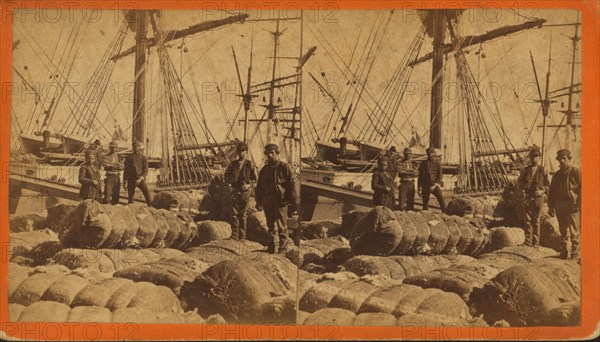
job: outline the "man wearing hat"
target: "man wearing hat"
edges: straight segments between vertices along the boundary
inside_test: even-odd
[[[85,154],[85,163],[80,167],[78,180],[81,185],[79,194],[81,200],[92,199],[99,200],[101,196],[100,181],[100,173],[97,167],[95,151],[91,150],[87,150]]]
[[[559,163],[559,169],[553,176],[549,191],[548,198],[549,214],[552,216],[556,215],[559,224],[559,228],[562,238],[562,249],[560,255],[564,259],[570,258],[575,259],[580,259],[580,231],[579,218],[581,206],[581,172],[578,168],[571,166],[571,152],[566,149],[562,149],[557,152],[557,159]]]
[[[288,164],[279,159],[279,147],[275,144],[267,144],[263,150],[267,158],[267,162],[259,172],[255,196],[256,198],[256,209],[260,211],[264,209],[268,228],[271,235],[271,241],[267,249],[268,252],[275,253],[275,234],[278,234],[279,245],[278,252],[284,254],[290,242],[287,226],[288,205],[291,207],[291,216],[297,215],[297,199],[296,182],[294,172]]]
[[[537,148],[533,148],[530,153],[530,164],[524,168],[520,175],[517,182],[519,187],[525,193],[525,220],[524,224],[525,232],[525,244],[529,246],[539,246],[540,240],[540,224],[549,184],[548,175],[544,167],[540,165],[541,153]]]
[[[238,240],[246,240],[246,230],[247,214],[252,186],[256,183],[257,179],[254,164],[246,158],[248,147],[246,143],[242,142],[237,145],[237,154],[238,158],[230,163],[226,169],[224,177],[226,183],[230,184],[232,191],[232,201],[230,221],[232,232],[232,238]]]
[[[85,152],[90,151],[94,153],[95,155],[95,163],[98,170],[100,171],[100,170],[102,166],[103,154],[104,152],[102,148],[101,143],[99,139],[96,139],[88,148]]]
[[[147,158],[143,153],[143,144],[137,141],[132,144],[133,153],[125,158],[124,169],[124,186],[128,193],[128,203],[134,203],[135,188],[140,188],[144,195],[147,205],[151,207],[151,196],[146,181],[145,182],[148,172],[148,163]]]
[[[398,170],[400,157],[395,146],[391,146],[386,155],[386,156],[388,160],[388,171],[392,177],[393,181],[396,178]]]
[[[105,170],[104,191],[104,203],[117,204],[119,203],[121,183],[120,178],[120,173],[124,168],[123,164],[116,150],[118,145],[116,141],[111,141],[109,145],[109,153],[104,156],[102,164]]]
[[[429,147],[426,151],[427,155],[427,160],[422,162],[419,166],[418,171],[418,195],[423,199],[423,210],[427,210],[429,207],[429,201],[430,193],[434,195],[438,201],[442,212],[445,212],[446,207],[444,198],[441,190],[441,186],[443,179],[442,167],[436,155],[436,151],[433,147]]]
[[[383,156],[378,158],[378,165],[372,176],[371,185],[373,192],[373,206],[384,206],[393,209],[394,203],[394,180],[389,171],[389,159]]]
[[[414,210],[415,184],[415,179],[418,175],[418,172],[412,160],[412,149],[408,147],[403,150],[403,159],[399,163],[399,167],[398,171],[400,178],[400,183],[398,187],[399,191],[399,210],[407,211]]]

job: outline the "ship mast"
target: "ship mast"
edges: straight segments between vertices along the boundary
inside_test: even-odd
[[[132,139],[132,143],[136,141],[141,142],[145,147],[146,141],[146,132],[145,103],[145,89],[146,57],[147,30],[148,16],[148,12],[145,10],[138,10],[137,15],[136,40],[135,53],[134,86]]]
[[[573,110],[574,79],[574,76],[576,60],[577,46],[580,39],[578,35],[579,24],[579,13],[578,15],[577,22],[575,25],[575,32],[573,37],[571,38],[572,42],[572,52],[571,69],[570,84],[568,90],[568,101],[567,110],[561,112],[566,115],[566,148],[570,150],[570,129],[575,129],[576,125],[574,122],[574,114],[577,112]]]
[[[430,123],[430,146],[439,149],[442,143],[442,115],[443,85],[444,81],[443,77],[444,59],[444,42],[446,31],[446,26],[444,20],[446,16],[444,10],[435,10],[429,14],[433,23],[433,43],[432,66],[432,85],[431,100]]]

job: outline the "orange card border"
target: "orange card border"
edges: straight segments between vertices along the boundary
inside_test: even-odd
[[[600,43],[599,39],[600,10],[598,1],[529,1],[503,0],[490,2],[486,1],[316,1],[305,0],[297,1],[254,1],[250,2],[226,0],[210,1],[157,1],[113,0],[91,1],[20,1],[0,0],[0,160],[2,167],[0,186],[0,257],[0,336],[38,340],[115,340],[132,339],[149,340],[192,339],[196,340],[287,339],[458,339],[463,340],[500,339],[505,340],[528,339],[532,340],[551,339],[585,339],[598,335],[600,327],[600,224],[599,151],[600,123],[598,114],[600,109]],[[422,326],[400,327],[340,327],[318,326],[217,325],[121,324],[69,323],[16,323],[8,321],[7,292],[8,238],[8,196],[10,124],[10,107],[12,46],[12,11],[17,8],[126,9],[214,9],[216,8],[229,10],[252,9],[385,9],[447,8],[541,8],[572,9],[582,11],[582,85],[583,111],[597,115],[586,114],[582,119],[583,144],[582,149],[583,190],[582,213],[582,285],[581,325],[574,327],[531,327],[509,328],[481,327],[426,327]]]

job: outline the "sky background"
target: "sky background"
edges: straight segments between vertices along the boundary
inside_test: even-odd
[[[278,16],[289,19],[280,22],[282,33],[279,56],[297,58],[300,54],[300,41],[303,53],[313,46],[317,47],[315,54],[305,65],[303,79],[303,109],[302,156],[309,156],[316,136],[323,139],[333,104],[310,77],[310,72],[334,95],[345,112],[348,106],[351,87],[345,75],[353,50],[357,51],[349,65],[352,72],[375,57],[366,86],[367,91],[375,100],[381,95],[422,24],[415,11],[344,11],[336,10],[304,11],[302,37],[299,11],[292,9],[287,11],[243,11],[253,19],[273,19]],[[183,41],[188,52],[183,52],[181,40],[169,42],[169,54],[196,109],[188,112],[200,143],[206,141],[196,113],[203,112],[211,132],[218,141],[243,136],[243,126],[234,120],[243,118],[237,75],[231,49],[235,49],[242,79],[245,86],[252,38],[254,43],[252,83],[263,83],[271,78],[273,42],[274,21],[246,21],[190,36]],[[79,26],[79,34],[74,41],[75,61],[68,79],[72,89],[81,94],[123,20],[122,11],[25,11],[19,10],[13,16],[13,41],[20,41],[13,53],[13,65],[37,90],[43,99],[36,107],[34,95],[14,72],[13,77],[17,90],[13,96],[11,129],[13,138],[21,131],[27,131],[27,122],[40,113],[41,104],[47,109],[56,89],[50,75],[49,59],[55,65],[59,63],[69,37]],[[476,53],[480,45],[468,48],[467,60],[484,93],[483,100],[493,109],[498,108],[505,130],[515,147],[541,145],[541,114],[529,53],[533,54],[543,93],[547,68],[548,51],[552,40],[551,90],[568,86],[570,79],[571,36],[574,32],[574,26],[556,26],[525,31],[481,45],[486,57]],[[98,128],[98,137],[108,142],[116,123],[130,136],[134,68],[133,55],[117,61],[107,90],[99,108],[98,117],[107,130]],[[401,148],[406,145],[413,128],[428,142],[431,63],[426,63],[414,67],[410,80],[411,84],[393,123],[402,131],[389,142]],[[519,24],[531,17],[547,19],[547,25],[574,23],[578,12],[561,10],[467,10],[460,19],[461,35],[476,35],[502,26]],[[160,81],[155,50],[151,49],[149,57],[147,82],[148,153],[160,156],[164,108],[159,91]],[[452,116],[458,114],[455,97],[456,71],[453,56],[448,56],[445,81],[443,142],[447,145],[444,157],[450,161],[457,159],[457,135],[461,132]],[[204,11],[176,11],[162,10],[160,21],[164,29],[182,29],[199,22],[220,19],[240,12]],[[75,95],[61,97],[50,130],[57,131],[73,118],[69,114]],[[358,54],[365,50],[368,34],[380,23],[390,20],[379,44],[369,58],[360,59]],[[366,123],[368,106],[355,102],[356,114],[347,136],[353,139]],[[277,77],[295,73],[296,59],[278,59]],[[553,130],[548,130],[548,156],[553,157],[557,148],[565,146],[565,137],[556,138]],[[561,100],[566,107],[566,97],[552,105],[548,124],[557,124],[562,119]],[[255,158],[260,158],[260,147],[264,142],[264,131],[256,135],[251,148]],[[276,93],[285,106],[294,102],[294,88],[290,87],[286,93]],[[263,116],[262,96],[258,96],[250,116]],[[580,138],[572,142],[576,163],[580,163]],[[431,39],[425,36],[420,55],[431,51]],[[129,31],[122,48],[135,45],[134,33]],[[581,64],[576,64],[575,84],[581,80]],[[498,134],[489,121],[490,130],[496,139]],[[334,120],[330,125],[339,129],[340,124]],[[317,130],[307,121],[308,114]],[[580,103],[580,96],[574,96],[575,103]],[[232,135],[226,135],[233,123]],[[255,129],[249,126],[250,136]]]

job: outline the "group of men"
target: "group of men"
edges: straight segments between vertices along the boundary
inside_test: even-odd
[[[230,221],[232,229],[232,239],[246,240],[246,228],[248,211],[251,197],[251,190],[255,186],[255,208],[259,211],[264,211],[267,226],[271,237],[267,247],[268,253],[284,253],[291,244],[287,227],[288,207],[293,218],[297,215],[298,205],[298,198],[296,188],[296,178],[291,166],[279,159],[279,147],[275,144],[267,144],[264,148],[264,153],[266,157],[266,163],[259,172],[257,178],[255,164],[247,159],[248,146],[244,143],[240,143],[237,147],[238,158],[230,163],[226,170],[224,179],[232,188],[232,204]]]
[[[371,187],[374,192],[373,197],[373,206],[382,205],[394,210],[414,210],[414,206],[415,192],[422,198],[424,211],[429,208],[429,198],[432,193],[435,196],[442,210],[445,211],[446,204],[441,190],[443,182],[442,175],[442,167],[437,156],[436,150],[431,147],[426,150],[428,159],[418,164],[413,158],[412,148],[404,148],[402,159],[398,155],[396,149],[393,145],[389,151],[378,159],[378,165],[372,176]],[[398,203],[396,203],[395,197],[396,187],[398,192]],[[396,177],[399,177],[399,184],[396,186]],[[415,191],[415,179],[417,183]]]
[[[548,179],[548,173],[541,164],[541,152],[534,148],[530,153],[530,163],[521,173],[518,179],[518,186],[525,194],[525,244],[531,246],[540,246],[540,229],[541,219],[547,207],[548,214],[557,218],[562,239],[560,257],[564,259],[580,259],[580,223],[581,195],[581,170],[571,165],[572,156],[569,150],[565,149],[558,150],[556,158],[559,164],[559,170],[553,175],[551,183]]]
[[[557,217],[562,240],[561,258],[580,259],[579,219],[581,204],[581,171],[577,168],[570,165],[572,157],[570,151],[565,149],[559,150],[556,158],[559,163],[559,170],[555,173],[550,183],[546,170],[540,165],[541,155],[539,150],[534,148],[530,153],[530,163],[520,174],[517,183],[525,198],[525,218],[524,227],[526,240],[525,244],[529,246],[540,246],[540,229],[541,219],[547,209],[548,215]],[[388,153],[378,159],[378,166],[372,176],[373,202],[374,206],[382,205],[394,210],[414,210],[415,178],[417,178],[418,195],[422,197],[424,210],[428,209],[428,205],[430,194],[434,194],[440,205],[443,213],[446,207],[444,198],[441,191],[442,183],[442,167],[433,148],[427,148],[427,160],[422,162],[417,168],[412,158],[412,151],[409,147],[404,150],[404,158],[398,159],[395,155],[395,150],[393,146]],[[401,178],[398,186],[399,200],[397,206],[394,199],[396,175]]]
[[[89,199],[93,199],[103,203],[118,204],[120,199],[121,177],[121,172],[123,172],[123,188],[128,192],[128,203],[133,203],[136,188],[140,189],[144,195],[147,205],[151,206],[151,195],[146,182],[146,178],[148,173],[148,162],[147,158],[143,153],[143,144],[135,141],[132,145],[132,153],[126,157],[123,161],[117,150],[118,145],[114,141],[109,144],[109,150],[106,154],[102,149],[100,141],[96,140],[85,152],[85,163],[80,167],[78,180],[81,185],[79,195],[82,200]],[[105,172],[104,183],[104,192],[102,192],[102,185],[101,176],[102,168]]]

